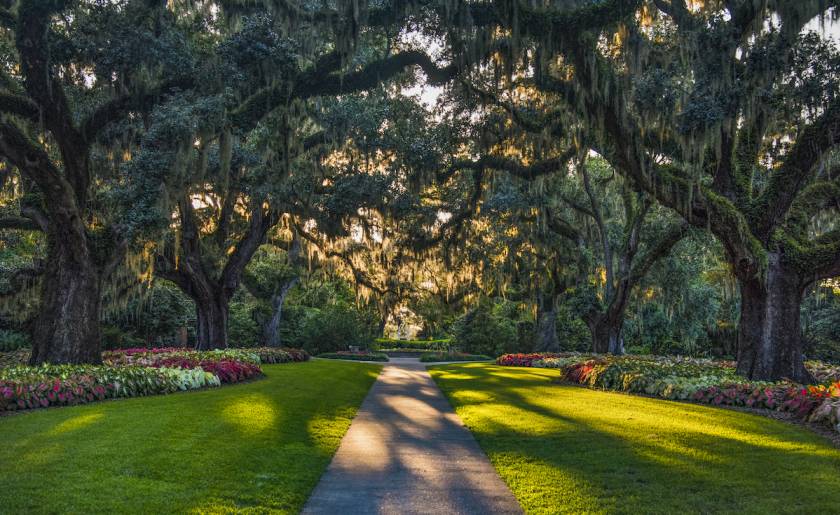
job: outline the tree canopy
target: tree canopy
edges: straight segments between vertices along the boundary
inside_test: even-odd
[[[3,160],[1,229],[13,256],[2,283],[6,319],[31,333],[33,363],[97,362],[103,349],[101,321],[165,283],[191,301],[198,348],[227,347],[242,297],[263,303],[254,321],[264,342],[281,345],[283,306],[294,287],[306,288],[315,270],[352,284],[362,325],[376,311],[380,332],[400,309],[423,313],[429,333],[499,322],[509,340],[555,351],[585,330],[595,352],[622,353],[632,344],[672,348],[643,338],[653,318],[670,313],[663,336],[735,354],[739,373],[754,379],[809,379],[803,361],[814,346],[810,331],[814,295],[835,295],[831,280],[840,276],[840,95],[840,54],[828,31],[840,7],[835,1],[713,0],[550,0],[545,2],[428,0],[370,2],[7,0],[0,3],[0,155]],[[691,322],[675,322],[669,304],[717,306]],[[689,278],[681,290],[668,283],[668,271]]]

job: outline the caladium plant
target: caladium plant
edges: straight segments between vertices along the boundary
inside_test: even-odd
[[[840,431],[840,380],[837,375],[840,367],[812,361],[806,364],[821,384],[805,386],[788,382],[773,383],[749,381],[735,374],[734,362],[694,358],[655,356],[618,356],[570,353],[550,354],[513,354],[500,356],[497,361],[498,365],[555,368],[560,370],[565,381],[603,389],[650,395],[675,400],[688,400],[716,405],[758,408],[788,412],[799,418],[829,425]]]

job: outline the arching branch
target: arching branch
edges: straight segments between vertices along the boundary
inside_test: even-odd
[[[120,120],[133,110],[148,110],[170,93],[192,88],[194,84],[192,78],[180,78],[174,80],[166,81],[157,87],[141,92],[131,92],[120,95],[102,104],[81,123],[81,133],[86,143],[90,144],[108,124]]]
[[[0,217],[0,229],[26,230],[29,231],[40,231],[41,227],[33,220],[27,217],[19,216],[8,216],[4,217]]]
[[[247,231],[237,242],[222,271],[221,282],[223,287],[229,289],[232,295],[238,285],[242,272],[249,262],[260,245],[264,242],[268,230],[280,220],[280,213],[269,208],[264,208],[262,200],[251,199],[251,219]]]
[[[520,178],[529,180],[560,171],[567,165],[569,161],[577,155],[577,149],[570,148],[557,157],[535,162],[529,165],[524,165],[515,160],[499,156],[485,155],[476,160],[464,159],[455,161],[439,174],[438,179],[444,180],[453,174],[456,170],[467,169],[475,170],[482,169],[493,169],[503,171]]]
[[[642,279],[657,261],[667,256],[671,250],[688,232],[689,226],[687,222],[681,221],[681,222],[672,224],[648,250],[641,256],[636,259],[630,271],[630,280],[635,283]]]
[[[21,117],[33,122],[38,122],[39,118],[39,110],[37,105],[28,98],[23,96],[5,92],[0,94],[0,112]]]
[[[785,157],[783,165],[771,173],[768,185],[762,195],[757,199],[755,207],[761,209],[764,213],[759,223],[759,234],[766,235],[785,217],[794,201],[801,191],[815,176],[818,163],[829,150],[840,144],[840,98],[837,98],[823,113],[820,117],[802,130],[789,154]]]
[[[292,99],[305,99],[328,95],[349,94],[373,88],[413,66],[419,66],[426,74],[430,84],[442,84],[454,77],[461,68],[454,64],[442,67],[438,67],[427,54],[417,51],[406,51],[367,64],[360,70],[343,74],[324,72],[323,68],[317,66],[298,77],[290,91],[287,85],[270,86],[256,93],[247,99],[243,103],[231,116],[236,125],[242,127],[251,126],[278,107],[286,104]]]

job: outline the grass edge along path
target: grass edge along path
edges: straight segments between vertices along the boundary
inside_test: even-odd
[[[88,513],[151,513],[298,512],[328,465],[357,410],[381,369],[380,365],[319,360],[302,363],[262,366],[266,378],[223,388],[29,412],[0,418],[3,445],[0,449],[0,511],[12,513],[31,512]]]
[[[840,502],[840,451],[807,429],[748,413],[711,407],[588,389],[550,382],[561,375],[558,370],[509,367],[473,363],[429,367],[430,373],[527,513],[836,513]]]

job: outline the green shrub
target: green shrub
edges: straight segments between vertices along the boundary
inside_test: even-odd
[[[24,333],[11,330],[0,330],[0,352],[9,352],[30,347],[31,343],[28,336]]]
[[[104,349],[108,350],[143,347],[147,346],[145,341],[132,335],[131,333],[124,331],[119,327],[111,325],[106,325],[102,327],[102,338]]]
[[[0,368],[22,365],[26,365],[30,357],[30,349],[17,349],[19,350],[4,352],[0,352]]]
[[[308,311],[300,329],[300,333],[293,345],[302,348],[311,354],[348,350],[352,346],[365,348],[372,342],[372,335],[371,328],[367,325],[354,306],[342,304],[327,305],[320,309],[313,308]]]
[[[517,329],[513,321],[495,314],[492,309],[492,305],[488,302],[484,302],[453,323],[453,346],[465,353],[495,356],[516,350],[518,339]]]
[[[566,304],[562,304],[558,307],[557,314],[556,328],[560,345],[560,350],[571,352],[585,352],[590,350],[592,345],[591,334],[588,328],[581,318]]]
[[[195,318],[194,302],[176,286],[168,281],[156,279],[149,290],[139,296],[131,296],[126,306],[122,307],[114,305],[108,307],[103,314],[103,335],[107,349],[140,346],[168,347],[182,345],[180,333],[185,328],[189,334],[194,334]]]
[[[255,320],[253,311],[256,309],[256,304],[237,300],[230,303],[230,307],[228,323],[228,340],[232,346],[246,348],[254,347],[260,345],[262,334],[261,328]]]

